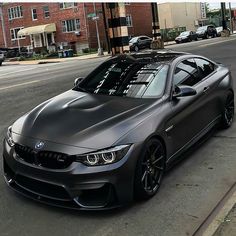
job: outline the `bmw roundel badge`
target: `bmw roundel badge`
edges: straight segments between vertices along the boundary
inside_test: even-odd
[[[44,146],[44,142],[40,141],[36,143],[35,148],[36,149],[42,149]]]

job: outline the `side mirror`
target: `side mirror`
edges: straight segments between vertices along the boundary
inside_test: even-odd
[[[197,94],[196,90],[190,86],[177,86],[176,85],[175,90],[173,94],[173,98],[183,97],[192,96]]]
[[[76,86],[85,78],[83,77],[79,77],[77,78],[76,78],[74,82],[74,86]]]

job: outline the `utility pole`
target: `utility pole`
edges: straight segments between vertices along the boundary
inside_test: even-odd
[[[229,2],[229,10],[230,24],[230,28],[232,35],[233,33],[233,27],[232,14],[231,15],[232,11],[231,6],[231,2]]]
[[[96,30],[98,45],[98,53],[99,57],[101,55],[103,55],[103,49],[101,47],[100,39],[98,27],[98,22],[97,22],[99,18],[98,16],[97,16],[95,3],[93,3],[94,13],[96,13],[96,17],[94,18],[96,26]]]
[[[2,31],[4,43],[5,48],[7,48],[7,42],[6,37],[5,26],[4,21],[3,10],[3,6],[2,8],[3,4],[4,3],[0,3],[0,18],[2,27]]]
[[[221,2],[221,9],[222,23],[223,30],[227,30],[226,18],[225,13],[226,9],[225,2]]]
[[[151,3],[152,13],[152,27],[153,41],[151,45],[151,48],[154,49],[160,49],[164,48],[164,45],[163,40],[161,36],[160,29],[159,21],[158,10],[158,6],[156,2],[152,2],[154,3]]]
[[[101,3],[102,5],[103,20],[104,21],[105,33],[107,46],[108,54],[110,54],[111,48],[109,37],[108,33],[108,29],[106,17],[105,3]]]

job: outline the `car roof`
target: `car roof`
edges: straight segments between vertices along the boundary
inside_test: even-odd
[[[157,63],[167,64],[171,62],[175,59],[181,56],[188,55],[189,55],[189,53],[183,52],[174,51],[170,50],[145,50],[147,51],[137,52],[139,53],[122,54],[114,57],[109,60],[115,60],[130,61],[144,63]]]

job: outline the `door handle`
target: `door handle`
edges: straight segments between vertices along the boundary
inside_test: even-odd
[[[209,85],[208,87],[204,87],[203,92],[205,93],[210,89]]]

